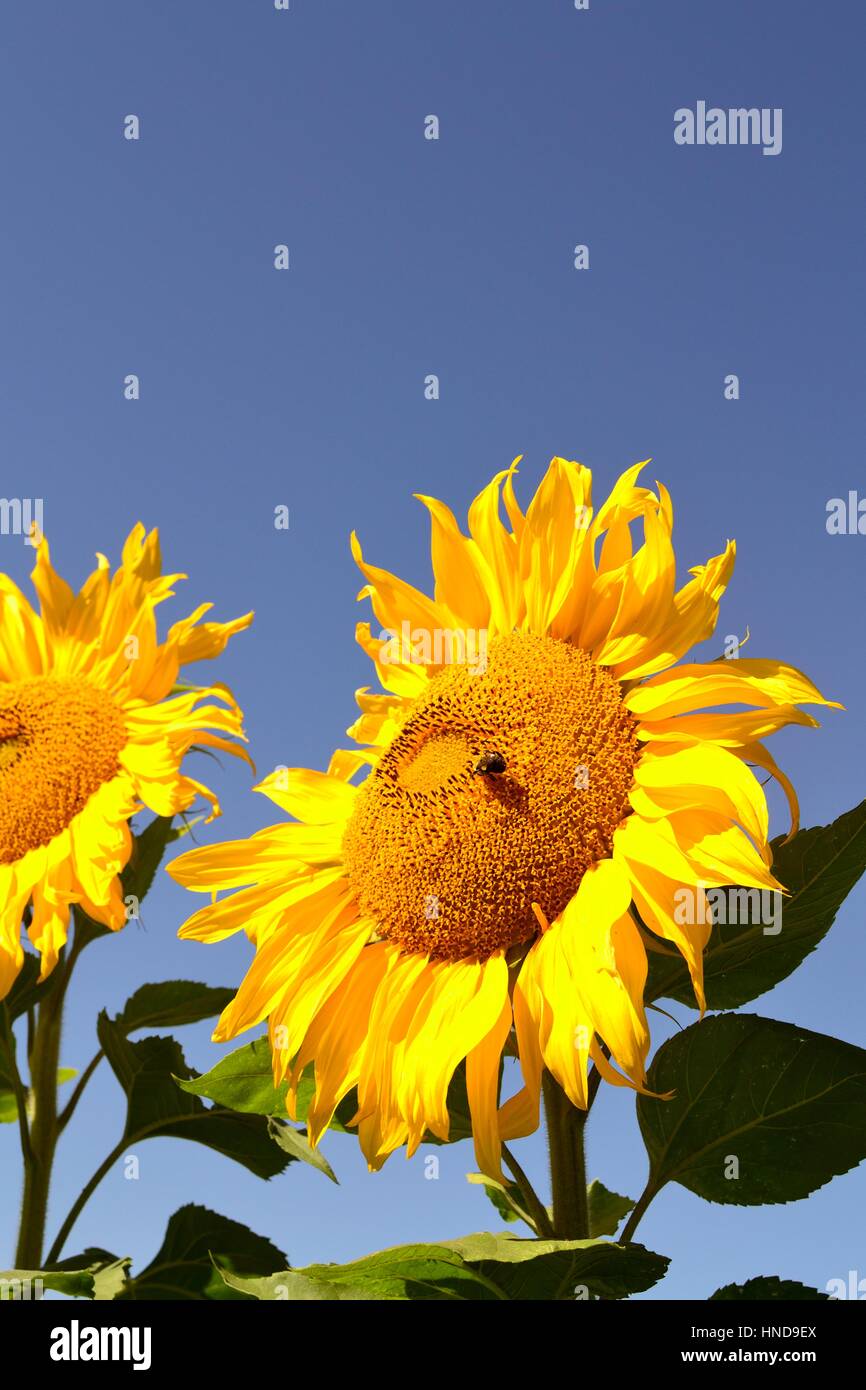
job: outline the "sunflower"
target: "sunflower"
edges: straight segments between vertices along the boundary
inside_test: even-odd
[[[0,999],[6,996],[23,964],[21,922],[28,917],[28,937],[41,955],[41,979],[50,973],[66,940],[71,905],[78,904],[96,921],[118,930],[128,918],[119,877],[132,852],[129,818],[143,807],[167,817],[187,809],[199,794],[211,804],[210,820],[220,809],[209,788],[180,773],[181,760],[194,743],[246,756],[233,740],[242,737],[240,710],[225,687],[185,687],[172,695],[181,665],[220,654],[230,637],[250,624],[251,614],[227,623],[199,622],[212,605],[206,604],[171,628],[164,643],[158,642],[155,610],[182,575],[162,576],[158,535],[138,525],[131,531],[114,575],[103,555],[77,595],[52,568],[47,541],[39,540],[32,578],[41,609],[38,614],[10,578],[0,573]]]
[[[192,851],[169,866],[176,880],[213,898],[180,929],[182,937],[215,941],[244,927],[256,946],[255,958],[213,1037],[222,1042],[268,1019],[276,1084],[288,1080],[288,1113],[296,1115],[298,1080],[313,1063],[316,1084],[307,1127],[315,1144],[346,1094],[357,1087],[357,1134],[371,1169],[404,1144],[411,1155],[427,1133],[448,1138],[448,1085],[462,1060],[480,1170],[501,1181],[501,1142],[537,1128],[542,1072],[550,1071],[575,1107],[587,1108],[589,1063],[612,1083],[644,1089],[649,1037],[644,1002],[648,946],[682,952],[702,1008],[702,954],[709,932],[706,890],[732,884],[774,892],[766,799],[752,765],[780,779],[796,823],[797,797],[761,741],[784,725],[817,723],[797,705],[829,703],[799,671],[770,660],[725,659],[676,665],[692,645],[710,636],[734,562],[733,542],[676,588],[670,496],[638,485],[641,463],[626,471],[594,512],[589,469],[556,457],[524,514],[515,498],[513,466],[495,477],[470,506],[467,537],[443,502],[421,496],[432,520],[433,598],[365,560],[354,535],[352,546],[380,632],[360,623],[357,638],[374,663],[381,690],[358,692],[360,716],[349,732],[360,748],[335,752],[327,772],[278,769],[257,788],[296,820],[262,830],[249,839]],[[500,1066],[505,1048],[519,1056],[523,1088],[499,1105]],[[713,714],[710,706],[748,708]]]

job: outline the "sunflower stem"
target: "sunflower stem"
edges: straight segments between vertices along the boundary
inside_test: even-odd
[[[52,1167],[56,1142],[56,1082],[60,1043],[62,996],[59,990],[51,992],[40,1005],[31,1061],[30,1103],[32,1115],[30,1134],[31,1154],[25,1162],[24,1185],[16,1264],[16,1268],[35,1270],[40,1268]]]
[[[540,1239],[554,1239],[553,1227],[548,1213],[532,1186],[526,1174],[512,1152],[503,1142],[502,1147],[503,1162],[509,1169],[522,1195],[528,1216],[531,1216],[536,1233]]]
[[[18,1269],[39,1270],[41,1263],[53,1163],[59,1133],[57,1113],[57,1081],[64,1001],[77,951],[73,944],[66,961],[56,966],[62,973],[56,986],[45,995],[39,1005],[32,1041],[28,1106],[30,1114],[29,1141],[30,1154],[25,1156],[22,1204],[15,1263]]]
[[[648,1182],[647,1186],[633,1209],[627,1222],[619,1238],[620,1243],[629,1244],[632,1240],[636,1228],[656,1194],[657,1189]]]
[[[65,1107],[60,1113],[58,1119],[58,1135],[60,1135],[70,1121],[88,1083],[105,1054],[100,1049],[94,1056],[80,1077],[70,1098]]]
[[[553,1206],[553,1229],[557,1239],[589,1239],[589,1232],[586,1174],[584,1151],[584,1135],[587,1113],[575,1108],[550,1072],[545,1072],[543,1079],[544,1106],[547,1123]]]
[[[2,1024],[2,1045],[6,1056],[8,1074],[11,1079],[16,1105],[22,1155],[23,1161],[27,1162],[32,1153],[27,1112],[27,1093],[20,1076],[16,1055],[15,1038],[7,1004],[5,1000],[0,1005],[0,1024]]]
[[[127,1149],[128,1143],[125,1134],[95,1171],[77,1197],[66,1217],[48,1253],[48,1262],[53,1263],[59,1260],[64,1245],[79,1215],[96,1189]]]

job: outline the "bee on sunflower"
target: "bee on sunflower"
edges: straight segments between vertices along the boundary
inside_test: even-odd
[[[593,508],[590,469],[555,457],[524,513],[513,490],[516,464],[495,476],[470,506],[466,536],[447,506],[428,496],[435,586],[432,598],[365,560],[355,536],[351,543],[380,632],[361,622],[356,638],[373,663],[381,689],[358,691],[359,717],[348,732],[358,746],[334,753],[327,771],[277,770],[257,788],[294,820],[263,829],[249,839],[193,850],[169,866],[175,880],[212,898],[183,925],[182,937],[213,942],[244,928],[255,945],[255,958],[213,1037],[223,1042],[267,1019],[276,1084],[288,1081],[288,1112],[294,1116],[299,1078],[312,1063],[316,1090],[307,1117],[309,1138],[317,1143],[342,1099],[356,1087],[358,1140],[372,1170],[403,1145],[411,1155],[427,1134],[448,1139],[448,1085],[463,1060],[477,1161],[483,1174],[502,1182],[501,1144],[537,1128],[543,1079],[580,1112],[589,1106],[590,1074],[644,1091],[650,1039],[644,1003],[648,946],[664,943],[682,953],[703,1008],[702,955],[710,930],[701,895],[727,884],[775,892],[766,798],[754,768],[780,781],[797,825],[797,795],[763,743],[784,725],[817,725],[799,706],[829,704],[804,674],[773,659],[682,661],[691,647],[711,636],[736,557],[732,541],[677,587],[671,496],[639,485],[642,463],[625,471],[601,505]],[[506,1047],[519,1057],[523,1088],[500,1104],[500,1064]],[[483,638],[484,662],[447,659],[455,646],[435,639],[459,633]],[[681,889],[694,890],[695,911],[681,911]]]

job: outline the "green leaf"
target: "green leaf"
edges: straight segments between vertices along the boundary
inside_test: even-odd
[[[606,1242],[522,1240],[507,1233],[495,1234],[482,1233],[447,1243],[399,1247],[374,1254],[346,1265],[319,1265],[275,1274],[266,1279],[243,1279],[224,1273],[227,1284],[260,1299],[277,1301],[466,1300],[470,1301],[565,1300],[576,1298],[621,1298],[649,1287],[665,1274],[668,1260],[638,1246],[617,1246]]]
[[[168,845],[181,837],[185,832],[184,826],[175,829],[173,817],[157,816],[141,831],[133,836],[133,847],[129,862],[121,874],[123,897],[134,896],[140,903],[149,891]]]
[[[338,1181],[331,1167],[318,1148],[314,1149],[304,1134],[290,1125],[269,1116],[267,1123],[270,1136],[291,1158],[300,1160],[321,1171],[335,1183]]]
[[[522,1220],[532,1226],[531,1220],[521,1205],[522,1195],[516,1184],[510,1182],[503,1184],[481,1173],[473,1173],[466,1174],[468,1183],[483,1187],[492,1204],[503,1221],[510,1223]]]
[[[239,1112],[264,1116],[286,1116],[286,1082],[277,1089],[273,1083],[273,1070],[270,1045],[267,1037],[263,1036],[239,1048],[222,1059],[206,1074],[177,1082],[187,1094],[209,1099],[220,1105]]]
[[[17,1123],[18,1117],[18,1109],[13,1080],[4,1047],[0,1044],[0,1123]],[[61,1085],[73,1079],[78,1075],[78,1070],[71,1068],[59,1068],[57,1072],[57,1084]],[[30,1094],[25,1085],[25,1096],[29,1102]],[[12,1037],[14,1045],[14,1035]]]
[[[111,928],[102,923],[96,921],[87,914],[80,904],[74,904],[72,910],[75,933],[75,939],[76,949],[80,951],[93,942],[114,935]],[[59,972],[55,969],[51,978]]]
[[[624,1246],[604,1241],[551,1241],[525,1240],[507,1233],[497,1234],[481,1233],[449,1242],[449,1248],[457,1251],[481,1273],[502,1286],[508,1299],[566,1299],[585,1296],[616,1299],[647,1289],[665,1275],[669,1261],[639,1245]]]
[[[594,1239],[606,1235],[613,1236],[624,1217],[632,1210],[635,1204],[633,1200],[608,1190],[597,1178],[588,1185],[587,1192],[590,1237]]]
[[[734,1009],[766,992],[793,972],[829,931],[838,910],[866,868],[866,800],[829,825],[803,829],[787,844],[779,838],[773,841],[773,872],[790,893],[782,900],[780,932],[768,934],[752,910],[729,914],[752,919],[714,926],[705,955],[705,984],[709,1009]],[[679,954],[668,956],[651,951],[647,999],[669,997],[696,1009],[697,1005],[685,966]],[[750,890],[736,889],[731,891],[742,895]]]
[[[213,987],[197,982],[176,980],[144,984],[127,1001],[121,1013],[112,1020],[112,1026],[125,1036],[144,1028],[181,1026],[219,1015],[235,994],[231,989]],[[0,1123],[6,1118],[6,1106],[3,1090],[3,1079],[0,1073]],[[58,1081],[64,1081],[78,1074],[67,1069],[58,1073]],[[15,1111],[13,1107],[10,1118],[15,1119]]]
[[[96,1025],[100,1044],[127,1097],[127,1115],[123,1138],[130,1144],[146,1137],[168,1136],[188,1139],[205,1145],[233,1159],[261,1177],[267,1178],[283,1171],[290,1157],[272,1141],[263,1118],[205,1106],[196,1096],[184,1094],[174,1077],[190,1075],[180,1045],[171,1037],[150,1036],[132,1044],[102,1011]]]
[[[32,1300],[41,1298],[44,1291],[49,1290],[71,1297],[93,1298],[94,1280],[92,1273],[85,1270],[76,1271],[52,1272],[37,1270],[9,1270],[0,1272],[0,1301],[13,1300]]]
[[[131,1261],[128,1256],[102,1265],[94,1270],[94,1290],[93,1297],[95,1301],[112,1301],[121,1295],[126,1285]]]
[[[742,1205],[786,1202],[802,1198],[866,1158],[866,1050],[789,1024],[749,1015],[726,1014],[703,1020],[671,1038],[658,1052],[649,1071],[648,1087],[658,1093],[675,1092],[670,1100],[637,1096],[638,1119],[650,1159],[650,1187],[654,1192],[672,1179],[709,1201]]]
[[[300,1270],[286,1270],[266,1278],[241,1278],[219,1269],[228,1287],[263,1301],[363,1301],[476,1299],[482,1300],[500,1295],[490,1293],[483,1282],[458,1254],[440,1246],[403,1246],[343,1266],[331,1265],[310,1266]]]
[[[828,1301],[829,1295],[791,1280],[782,1280],[777,1276],[759,1276],[749,1280],[744,1285],[730,1284],[719,1289],[709,1297],[711,1301]]]
[[[169,844],[186,835],[197,821],[186,821],[175,827],[173,817],[155,816],[140,833],[133,834],[130,859],[120,875],[122,895],[125,901],[131,897],[140,905],[152,885],[158,868]],[[80,905],[74,905],[73,912],[76,930],[76,942],[79,949],[97,940],[112,934],[110,928],[90,917]],[[135,907],[130,915],[138,916]]]
[[[14,1069],[17,1047],[14,1033],[10,1027],[6,1040],[0,1033],[0,1123],[16,1123],[18,1118],[18,1106],[15,1092]],[[7,1045],[11,1050],[11,1059],[7,1052]]]
[[[280,1118],[286,1118],[287,1083],[283,1082],[278,1089],[274,1087],[272,1058],[268,1038],[263,1036],[229,1054],[207,1073],[179,1083],[183,1090],[192,1095],[212,1100],[220,1105],[242,1113]],[[315,1087],[312,1068],[302,1076],[298,1089],[297,1119],[304,1123],[313,1097]],[[347,1121],[353,1117],[356,1107],[353,1093],[340,1104],[330,1127],[335,1130],[345,1130]]]
[[[128,999],[122,1011],[114,1018],[114,1024],[126,1035],[144,1028],[171,1028],[194,1023],[219,1015],[234,996],[235,991],[227,988],[211,987],[199,982],[180,980],[169,980],[143,985]]]
[[[52,1275],[56,1272],[78,1272],[83,1270],[92,1274],[93,1284],[93,1292],[90,1296],[96,1301],[111,1301],[119,1297],[127,1285],[130,1262],[130,1257],[119,1258],[101,1248],[89,1247],[77,1255],[51,1264],[48,1268]]]
[[[122,895],[125,901],[131,897],[137,901],[130,915],[137,916],[137,907],[143,900],[151,886],[167,846],[187,832],[188,826],[173,827],[173,817],[156,816],[140,833],[132,834],[132,848],[130,858],[120,876]],[[73,908],[77,945],[79,949],[112,934],[111,928],[91,918],[80,905],[76,904]]]
[[[43,998],[55,988],[62,973],[59,969],[55,969],[44,982],[39,982],[41,967],[40,957],[29,950],[25,950],[22,968],[15,980],[9,993],[4,1001],[9,1011],[10,1023],[40,1003]]]
[[[224,1269],[240,1276],[266,1275],[286,1265],[286,1256],[267,1239],[256,1234],[243,1225],[199,1205],[189,1204],[176,1211],[169,1220],[160,1250],[145,1270],[130,1281],[123,1295],[123,1300],[233,1300],[249,1298],[248,1294],[230,1288],[214,1267],[214,1259]]]
[[[177,1082],[188,1094],[211,1100],[223,1107],[243,1113],[286,1119],[287,1082],[274,1088],[271,1048],[267,1036],[262,1036],[230,1053],[205,1074]],[[450,1119],[449,1143],[471,1137],[471,1124],[465,1077],[465,1064],[456,1069],[449,1086],[447,1101]],[[354,1088],[339,1104],[329,1126],[333,1131],[348,1132],[357,1110],[357,1098]],[[315,1092],[313,1067],[309,1066],[299,1082],[296,1119],[304,1124]],[[427,1133],[424,1143],[440,1144],[445,1142]]]
[[[130,1261],[126,1259],[119,1260],[102,1252],[86,1251],[78,1261],[88,1260],[87,1264],[74,1267],[77,1262],[70,1260],[64,1261],[46,1270],[13,1270],[0,1273],[0,1301],[11,1299],[40,1299],[45,1291],[56,1292],[72,1298],[87,1298],[95,1300],[110,1300],[122,1289]]]

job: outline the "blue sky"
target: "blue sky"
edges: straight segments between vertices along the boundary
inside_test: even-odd
[[[256,608],[255,629],[235,641],[218,668],[242,701],[257,765],[324,765],[353,715],[353,691],[371,678],[353,638],[358,582],[347,544],[355,526],[370,558],[426,586],[430,553],[418,491],[445,498],[457,511],[519,452],[524,498],[556,452],[590,465],[605,489],[624,466],[652,454],[651,474],[672,489],[682,571],[737,538],[740,553],[719,633],[752,633],[750,652],[801,665],[847,712],[777,738],[773,749],[799,787],[805,825],[827,822],[862,798],[864,665],[861,608],[866,538],[826,534],[827,500],[866,487],[863,465],[862,50],[866,24],[857,7],[774,0],[696,6],[693,0],[593,0],[585,13],[566,0],[533,3],[295,0],[281,13],[267,0],[92,0],[84,5],[18,5],[5,16],[0,94],[3,128],[2,496],[42,497],[53,558],[69,579],[82,579],[98,549],[114,559],[135,520],[160,526],[167,567],[190,574],[175,615],[207,598],[222,618]],[[325,1144],[342,1186],[298,1167],[267,1185],[196,1146],[161,1139],[141,1148],[138,1183],[113,1173],[81,1218],[70,1248],[97,1243],[146,1263],[175,1207],[198,1200],[271,1236],[297,1265],[496,1225],[494,1213],[463,1177],[474,1165],[467,1145],[441,1150],[438,1182],[398,1156],[371,1178],[352,1140],[334,1135]],[[703,1298],[723,1283],[769,1272],[819,1285],[864,1266],[864,1172],[856,1171],[794,1207],[720,1208],[668,1187],[641,1225],[641,1238],[674,1261],[654,1296]],[[95,1008],[117,1009],[144,979],[183,977],[235,985],[250,955],[242,940],[209,947],[175,940],[190,900],[164,877],[145,904],[144,921],[87,953],[73,991],[62,1061],[81,1068],[93,1053]],[[864,1045],[862,888],[850,898],[823,947],[754,1010]],[[121,1098],[103,1069],[61,1146],[52,1227],[120,1133]],[[783,108],[784,146],[775,159],[752,147],[680,147],[673,142],[674,110],[696,104]],[[628,1093],[607,1090],[590,1120],[590,1171],[636,1197],[646,1169]],[[207,840],[247,834],[274,819],[243,769],[210,765],[226,810]],[[11,1126],[0,1137],[3,1245],[12,1243],[18,1144]],[[21,581],[33,556],[17,537],[0,536],[0,567]],[[204,1026],[184,1031],[188,1060],[205,1071],[219,1055]],[[543,1142],[525,1142],[525,1164],[544,1182]],[[127,114],[140,116],[141,140],[122,138]],[[290,270],[273,269],[275,244],[289,245]],[[141,377],[139,401],[122,396],[127,373]],[[589,246],[590,269],[573,269],[575,244]],[[440,117],[440,140],[423,139],[426,115]],[[723,398],[727,374],[740,376],[740,400]],[[427,374],[440,376],[440,400],[424,399]],[[290,508],[289,531],[272,526],[278,505]]]

